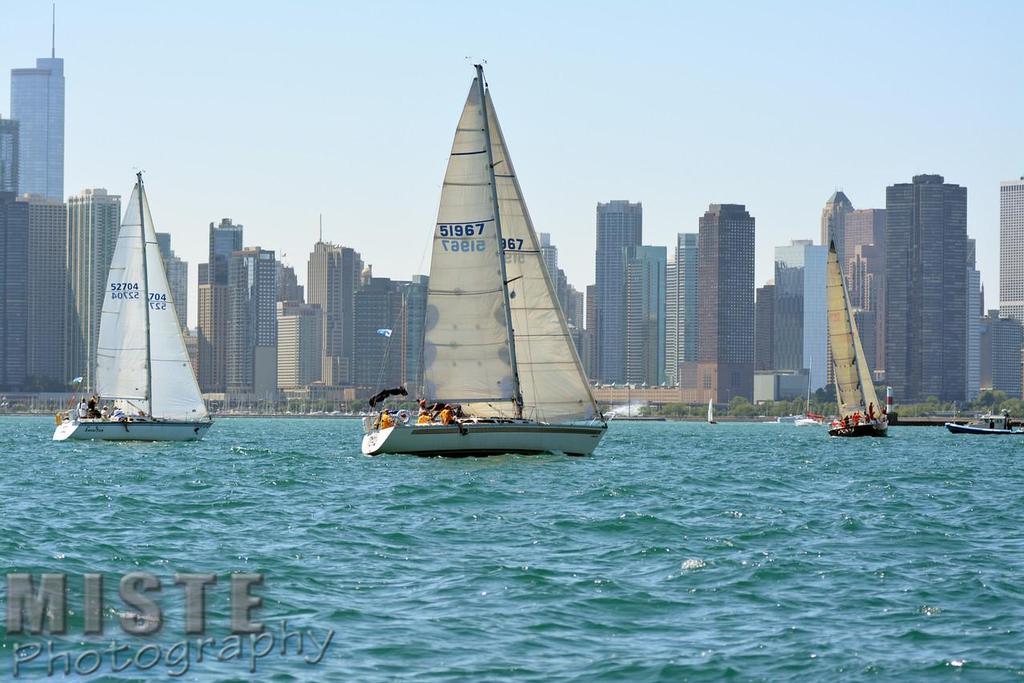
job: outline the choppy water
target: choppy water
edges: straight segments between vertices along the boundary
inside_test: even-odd
[[[173,572],[215,572],[221,582],[210,590],[209,636],[227,637],[227,574],[238,571],[265,573],[261,622],[336,634],[321,662],[311,666],[292,653],[259,659],[255,679],[308,680],[566,681],[713,680],[732,675],[744,680],[913,679],[951,676],[998,680],[1024,675],[1024,439],[955,437],[938,428],[896,428],[886,440],[829,440],[819,429],[772,425],[615,423],[592,458],[541,456],[451,460],[360,456],[359,424],[340,420],[220,420],[201,444],[51,443],[48,419],[0,418],[0,559],[5,571],[68,572],[72,611],[68,634],[56,642],[57,651],[83,652],[117,639],[137,649],[150,642],[167,649],[183,638],[181,589],[173,586]],[[157,598],[168,618],[161,632],[150,639],[124,636],[117,626],[117,579],[133,569],[153,572],[165,583]],[[84,572],[106,573],[108,626],[103,636],[83,636],[80,608],[74,607]],[[240,660],[191,662],[184,680],[247,680],[249,652]],[[0,677],[11,677],[13,644],[42,641],[1,631]],[[166,659],[144,673],[132,667],[113,677],[105,660],[106,681],[168,676]],[[45,653],[22,676],[45,675]]]

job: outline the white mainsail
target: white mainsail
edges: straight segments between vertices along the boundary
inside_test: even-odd
[[[207,418],[207,413],[182,336],[146,196],[140,184],[134,189],[122,222],[109,274],[100,324],[97,359],[97,390],[101,397],[126,401],[155,417],[172,420],[197,420]],[[148,274],[144,288],[141,230],[143,214],[145,218],[146,270]],[[152,395],[147,395],[147,342],[152,388]],[[145,309],[147,291],[148,295],[150,336],[146,338]]]
[[[880,413],[880,406],[866,361],[843,278],[834,243],[830,243],[827,264],[827,274],[826,290],[828,309],[828,333],[832,351],[839,417],[849,416],[856,412],[867,416],[869,405],[876,416]]]
[[[426,312],[424,350],[424,391],[428,397],[463,403],[477,401],[494,404],[496,410],[510,412],[513,398],[513,381],[500,270],[497,258],[498,247],[491,194],[483,109],[477,84],[474,80],[458,124],[445,176],[434,234]]]
[[[509,416],[515,413],[515,392],[499,254],[503,254],[524,418],[550,422],[590,419],[599,414],[542,258],[539,246],[489,93],[485,94],[486,110],[481,105],[479,81],[474,79],[459,123],[445,178],[433,244],[424,349],[425,389],[428,397],[465,403],[471,413],[481,416]],[[503,243],[497,243],[494,219],[494,191],[496,195]],[[487,154],[486,130],[489,130],[495,189],[491,187],[492,173]]]

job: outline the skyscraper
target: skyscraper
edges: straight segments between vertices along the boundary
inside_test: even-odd
[[[642,204],[621,200],[614,200],[607,203],[598,203],[596,217],[596,265],[595,269],[597,313],[596,326],[597,378],[606,383],[620,383],[626,380],[626,351],[623,341],[626,335],[626,267],[627,249],[642,245]]]
[[[26,203],[17,201],[14,192],[0,192],[0,390],[23,390],[26,378],[28,305],[27,271],[29,232],[29,208]]]
[[[812,240],[793,240],[790,245],[776,247],[773,334],[773,369],[783,371],[809,370],[810,386],[815,389],[825,386],[827,373],[826,348],[827,335],[826,270],[827,247],[813,244]]]
[[[275,252],[256,246],[233,252],[229,260],[228,277],[229,316],[227,326],[228,338],[226,364],[226,383],[228,392],[266,397],[277,389],[277,273]]]
[[[64,116],[65,82],[63,70],[63,59],[55,58],[52,53],[50,58],[37,59],[35,68],[11,69],[11,118],[19,122],[19,192],[35,194],[62,201],[64,197]]]
[[[967,309],[965,314],[966,330],[966,379],[965,392],[966,400],[971,401],[976,400],[980,392],[980,380],[981,368],[980,351],[981,319],[983,312],[980,272],[976,269],[976,243],[974,239],[968,238],[965,262],[966,270],[966,283],[967,287],[966,300]]]
[[[1013,318],[1024,323],[1024,176],[1019,179],[1000,183],[1000,279],[999,310],[1001,316]]]
[[[885,266],[886,244],[885,236],[886,214],[885,209],[859,209],[848,212],[844,218],[845,236],[845,252],[846,260],[842,265],[852,306],[857,309],[874,312],[874,339],[870,344],[865,337],[868,331],[858,328],[870,365],[875,372],[884,372],[885,326]],[[868,352],[868,346],[876,349],[874,355]],[[829,382],[833,378],[829,366]]]
[[[120,223],[121,198],[100,188],[84,190],[68,199],[67,239],[68,303],[66,372],[71,377],[84,377],[83,389],[90,391],[95,389],[94,381],[100,316],[105,295],[109,267],[116,244]]]
[[[304,387],[321,379],[322,369],[323,316],[319,306],[314,304],[304,304],[299,301],[287,300],[277,302],[277,385],[279,389]]]
[[[669,385],[677,385],[679,381],[679,365],[684,362],[693,362],[697,360],[698,333],[698,262],[698,245],[699,235],[695,233],[678,233],[676,246],[668,255],[666,267],[666,363],[665,367],[666,381]]]
[[[772,280],[755,291],[755,331],[754,335],[755,347],[754,365],[756,371],[769,371],[774,369],[774,309],[775,287]]]
[[[50,199],[37,195],[24,195],[22,200],[28,202],[29,214],[28,274],[27,288],[29,292],[47,292],[48,306],[28,305],[28,342],[27,373],[29,385],[36,389],[54,391],[64,389],[71,378],[65,370],[65,347],[68,300],[67,239],[67,207],[62,201]]]
[[[219,224],[209,223],[208,262],[199,266],[198,289],[198,308],[197,349],[199,369],[198,378],[200,388],[205,392],[225,392],[227,383],[228,325],[230,316],[229,283],[229,265],[232,254],[243,249],[243,226],[234,224],[230,218],[223,218]]]
[[[382,388],[398,387],[402,382],[402,356],[404,345],[402,334],[405,322],[402,313],[405,284],[381,277],[371,277],[368,283],[355,293],[353,384],[375,391]]]
[[[319,305],[324,313],[324,357],[323,382],[329,386],[344,386],[352,383],[352,362],[354,349],[355,293],[360,285],[363,267],[360,255],[352,249],[319,240],[310,255],[307,268],[306,296],[309,303]]]
[[[404,300],[403,305],[404,316],[402,334],[403,347],[402,364],[402,375],[405,386],[413,393],[420,391],[423,383],[423,366],[422,362],[427,295],[429,276],[419,274],[412,276],[412,280],[405,287],[403,291]]]
[[[842,191],[836,190],[826,203],[821,215],[821,245],[828,248],[830,239],[835,241],[840,264],[845,265],[847,257],[846,248],[846,217],[853,209],[852,203]]]
[[[596,285],[588,285],[586,289],[585,310],[585,326],[583,344],[582,362],[587,376],[591,381],[597,379],[597,365],[598,361],[597,346],[597,304]]]
[[[284,265],[278,260],[278,289],[277,300],[280,302],[291,302],[304,303],[304,287],[298,284],[297,277],[294,268]]]
[[[627,255],[626,299],[627,323],[625,343],[626,355],[626,381],[635,384],[660,385],[665,382],[665,298],[667,249],[662,246],[641,246],[629,249]]]
[[[11,192],[17,194],[19,184],[18,171],[19,126],[17,121],[0,118],[0,192]]]
[[[171,245],[171,237],[169,233],[157,233],[157,238],[175,309],[182,331],[187,331],[188,281],[188,263],[175,255]]]
[[[754,347],[753,334],[754,308],[754,266],[755,220],[742,204],[711,204],[708,211],[700,218],[698,250],[700,304],[699,339],[698,352],[699,362],[695,379],[703,396],[720,403],[727,403],[737,395],[753,400]]]
[[[967,345],[966,218],[967,188],[945,182],[940,175],[917,175],[912,182],[888,186],[886,193],[887,226],[886,285],[886,379],[901,400],[912,401],[935,397],[944,401],[963,401],[965,397]]]
[[[1021,352],[1024,347],[1024,330],[1021,323],[1015,319],[1002,316],[999,311],[989,311],[989,332],[987,341],[990,346],[988,350],[990,359],[991,389],[1005,391],[1010,398],[1022,398]]]

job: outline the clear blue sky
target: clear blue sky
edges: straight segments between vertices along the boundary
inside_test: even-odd
[[[67,78],[66,194],[94,186],[127,194],[135,167],[145,168],[157,228],[172,233],[174,249],[192,264],[193,322],[196,264],[205,259],[207,224],[227,215],[246,226],[246,243],[275,249],[303,275],[322,211],[325,238],[357,248],[378,274],[402,279],[428,268],[427,250],[454,126],[472,76],[471,59],[484,57],[495,102],[537,229],[551,233],[571,282],[581,289],[593,280],[595,203],[618,197],[643,202],[645,243],[669,245],[679,231],[697,231],[697,219],[710,202],[743,202],[757,219],[757,283],[772,276],[773,247],[796,238],[818,238],[821,206],[834,189],[842,187],[857,208],[883,207],[885,186],[927,171],[968,187],[968,233],[975,238],[990,308],[998,298],[998,181],[1024,176],[1024,82],[1020,49],[1024,2],[660,3],[549,2],[347,3],[323,2],[94,2],[57,3],[57,55],[64,58]],[[28,66],[49,53],[50,2],[6,0],[0,13],[0,69]],[[9,116],[8,87],[2,88],[0,112]]]

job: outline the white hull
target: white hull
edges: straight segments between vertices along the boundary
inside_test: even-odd
[[[130,422],[94,421],[66,421],[56,427],[53,437],[53,441],[62,441],[70,439],[83,440],[132,441],[196,441],[202,439],[213,423],[209,421],[185,422],[174,421]]]
[[[398,425],[382,430],[369,431],[362,440],[362,452],[368,456],[388,453],[430,456],[479,456],[505,454],[530,454],[557,452],[572,455],[590,455],[608,428],[605,424],[571,425],[553,425],[524,421],[496,423],[465,423],[461,425]]]
[[[796,426],[823,426],[824,422],[805,417],[796,419],[793,424]]]

